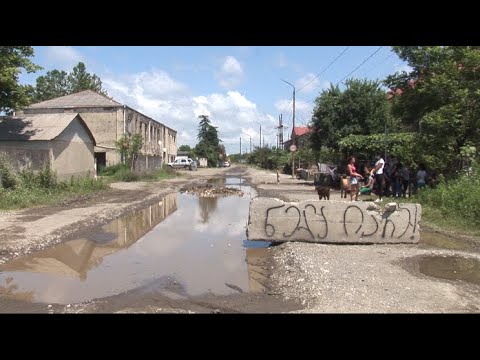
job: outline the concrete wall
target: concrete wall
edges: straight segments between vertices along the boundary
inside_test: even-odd
[[[94,163],[94,148],[93,141],[82,124],[78,119],[74,119],[69,125],[56,139],[52,141],[52,151],[53,155],[52,170],[56,171],[59,179],[67,179],[73,176],[85,176],[87,175],[94,176],[95,172]]]
[[[79,113],[89,128],[95,138],[97,144],[95,148],[95,152],[106,152],[106,157],[107,167],[121,162],[121,158],[115,147],[115,141],[122,137],[124,130],[130,134],[141,133],[143,140],[143,147],[141,151],[143,155],[153,156],[152,163],[157,164],[163,163],[154,159],[158,156],[162,157],[165,163],[173,160],[177,152],[176,138],[177,134],[175,130],[171,129],[160,123],[132,109],[123,107],[103,108],[99,107],[59,109],[25,109],[24,114],[47,113]],[[162,148],[166,148],[165,153]]]
[[[51,162],[50,153],[51,143],[48,141],[0,141],[0,153],[5,153],[11,161],[14,168],[21,170],[26,169],[39,170],[44,166]]]
[[[94,175],[94,146],[92,140],[79,120],[75,119],[70,124],[55,140],[45,141],[0,141],[0,153],[6,153],[11,160],[14,167],[19,170],[30,168],[35,171],[39,170],[44,166],[49,164],[52,170],[57,172],[58,179],[67,179],[72,176],[84,176],[88,174]]]
[[[150,171],[161,168],[162,166],[162,158],[159,156],[151,156],[139,155],[136,162],[135,171],[138,172],[145,172]]]
[[[280,242],[295,241],[335,243],[418,243],[420,236],[421,204],[393,204],[385,206],[386,211],[381,211],[380,207],[372,202],[310,201],[303,201],[295,203],[290,203],[277,199],[260,197],[251,200],[247,234],[248,240],[260,240]]]

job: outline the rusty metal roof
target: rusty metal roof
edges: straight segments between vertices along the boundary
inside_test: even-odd
[[[95,138],[79,114],[73,113],[56,113],[54,114],[36,114],[17,116],[0,116],[0,141],[28,141],[41,140],[45,141],[52,140],[59,136],[74,119],[78,118],[85,128],[87,132],[93,140],[95,145]]]
[[[63,108],[94,107],[118,107],[123,105],[117,102],[112,99],[105,96],[97,93],[91,90],[86,90],[80,92],[52,99],[34,104],[30,105],[27,109],[44,109]]]

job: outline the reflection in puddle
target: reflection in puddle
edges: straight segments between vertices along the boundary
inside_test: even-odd
[[[170,194],[157,204],[131,214],[92,231],[82,238],[66,242],[32,255],[12,260],[0,266],[0,296],[20,297],[29,301],[68,304],[109,296],[137,288],[161,278],[172,278],[178,283],[183,295],[187,294],[191,296],[209,293],[224,295],[239,292],[256,291],[259,287],[258,281],[252,290],[250,276],[258,277],[258,265],[251,273],[248,259],[254,249],[245,249],[247,244],[245,231],[251,197],[256,195],[254,190],[244,185],[235,185],[231,187],[241,186],[245,194],[243,197],[233,196],[221,198],[201,198],[187,194]],[[169,287],[166,292],[175,292],[177,288]],[[254,250],[253,257],[258,259],[258,255]]]
[[[414,261],[415,270],[423,274],[438,278],[453,280],[459,280],[475,284],[480,285],[480,261],[476,259],[453,256],[442,257],[438,256],[422,256],[410,259]]]
[[[269,249],[267,248],[249,248],[245,250],[246,252],[246,259],[248,266],[248,274],[249,286],[250,292],[260,293],[265,290],[265,284],[268,278],[268,272],[265,265],[265,261],[268,255]]]

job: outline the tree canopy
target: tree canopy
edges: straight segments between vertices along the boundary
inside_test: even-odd
[[[86,90],[91,90],[107,96],[107,92],[102,87],[102,83],[99,77],[95,74],[88,73],[85,65],[83,62],[79,62],[72,70],[70,73],[64,71],[54,70],[48,71],[46,75],[38,77],[36,81],[35,94],[35,101],[39,102],[66,95]]]
[[[346,83],[346,88],[342,92],[339,87],[331,85],[329,89],[323,91],[315,101],[315,106],[311,123],[313,130],[311,137],[311,142],[314,149],[319,149],[323,146],[339,151],[339,143],[342,139],[351,134],[362,135],[368,135],[382,132],[386,122],[391,126],[394,126],[390,114],[386,97],[386,92],[380,88],[379,82],[366,80],[350,79]]]
[[[395,91],[396,95],[393,99],[392,112],[406,124],[419,133],[421,147],[419,156],[425,157],[425,161],[432,163],[437,169],[444,171],[455,168],[462,162],[462,158],[466,148],[480,149],[480,47],[476,46],[397,46],[392,49],[402,60],[406,61],[411,68],[409,72],[403,71],[387,77],[385,84]]]
[[[198,117],[200,120],[197,138],[199,141],[195,148],[195,152],[197,156],[206,158],[208,162],[209,166],[216,167],[220,159],[223,159],[225,156],[225,150],[224,146],[220,144],[220,140],[218,137],[218,132],[217,128],[212,125],[207,115],[201,115]]]
[[[29,105],[31,101],[33,93],[33,87],[29,85],[19,85],[19,75],[24,69],[28,74],[43,68],[34,64],[30,59],[34,54],[33,48],[29,46],[0,46],[0,112],[4,112],[10,114],[16,109]]]

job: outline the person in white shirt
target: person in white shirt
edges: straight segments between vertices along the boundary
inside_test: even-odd
[[[377,202],[381,202],[384,190],[385,179],[384,178],[384,168],[385,162],[381,155],[377,154],[375,157],[376,161],[375,166],[372,170],[372,173],[375,174],[375,182],[377,190],[378,199],[374,201]]]
[[[420,189],[424,187],[426,185],[427,181],[427,175],[426,168],[424,164],[420,164],[416,175],[417,188]]]

